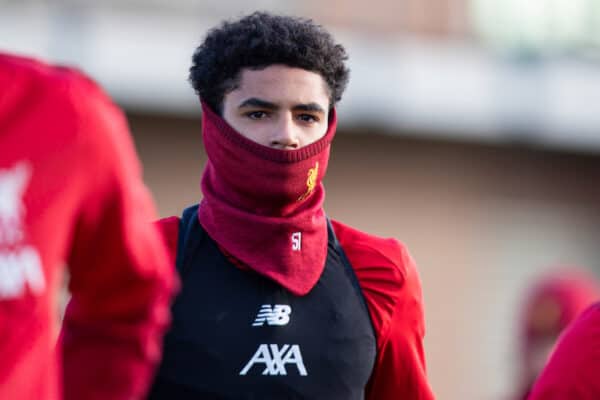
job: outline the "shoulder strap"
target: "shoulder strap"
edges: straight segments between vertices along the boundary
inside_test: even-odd
[[[180,220],[176,260],[176,267],[182,279],[183,278],[192,258],[192,254],[201,240],[202,233],[198,219],[198,204],[185,209],[183,212]]]
[[[370,314],[365,297],[359,283],[358,279],[352,266],[336,236],[330,219],[327,217],[327,222],[328,234],[331,241],[336,251],[340,257],[340,259],[345,268],[347,274],[357,294],[362,300],[362,302],[370,318]]]

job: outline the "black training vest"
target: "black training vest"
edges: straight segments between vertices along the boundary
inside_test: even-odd
[[[306,296],[296,296],[278,284],[252,271],[241,270],[228,261],[198,222],[196,205],[185,210],[180,224],[177,265],[183,287],[173,306],[172,326],[165,338],[163,359],[149,396],[150,400],[223,399],[301,399],[346,400],[363,399],[365,387],[373,369],[376,351],[375,337],[368,311],[354,272],[338,243],[330,224],[326,265],[317,285]]]

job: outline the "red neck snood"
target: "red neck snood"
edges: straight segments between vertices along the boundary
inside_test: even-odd
[[[203,103],[203,139],[208,158],[201,184],[204,197],[199,208],[199,222],[215,242],[233,257],[257,272],[277,282],[294,294],[303,295],[309,292],[319,279],[325,265],[327,250],[327,231],[326,218],[322,206],[325,194],[322,181],[327,168],[331,141],[335,135],[336,123],[335,109],[331,112],[328,129],[323,138],[316,142],[296,150],[280,150],[261,145],[241,135]]]

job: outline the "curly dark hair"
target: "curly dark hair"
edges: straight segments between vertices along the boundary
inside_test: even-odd
[[[300,68],[320,74],[329,87],[330,107],[340,100],[349,78],[349,71],[344,62],[349,59],[343,46],[335,43],[330,33],[321,26],[308,19],[286,16],[275,15],[263,12],[256,12],[238,20],[225,22],[209,31],[203,43],[196,49],[192,58],[189,79],[197,94],[216,112],[221,113],[224,96],[239,85],[240,73],[243,68],[262,69],[274,64],[280,64]]]

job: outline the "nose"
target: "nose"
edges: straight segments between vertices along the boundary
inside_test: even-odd
[[[270,147],[286,150],[291,150],[299,148],[300,146],[298,127],[294,125],[293,116],[287,116],[281,120],[281,124],[277,124],[273,133],[270,143]]]

